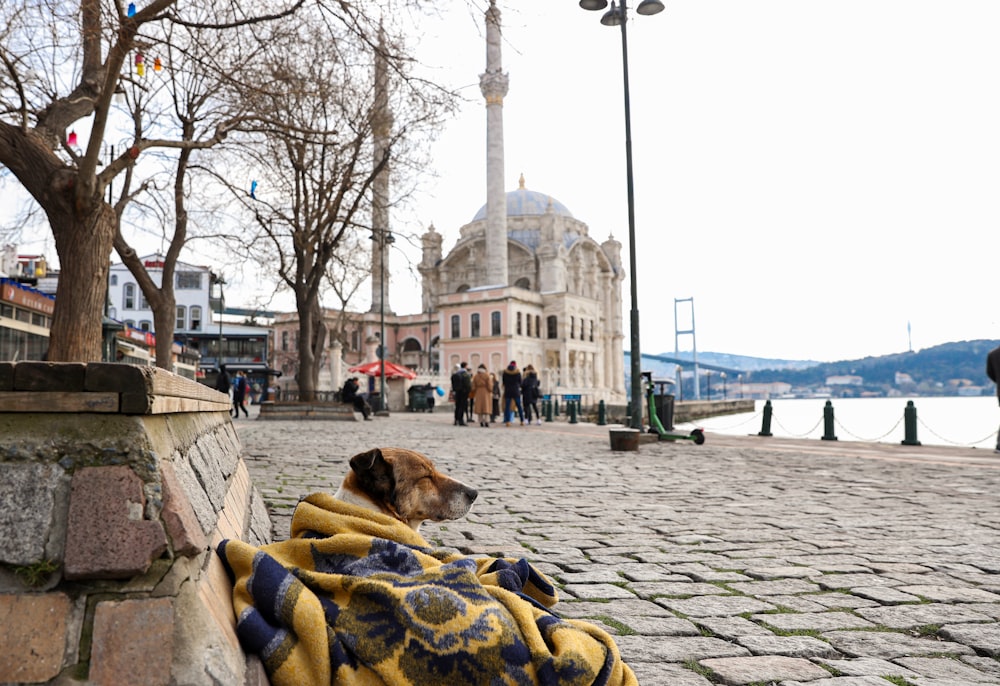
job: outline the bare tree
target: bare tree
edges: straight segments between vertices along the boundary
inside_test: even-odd
[[[302,26],[292,42],[274,42],[270,58],[261,64],[253,81],[261,87],[247,94],[261,122],[275,122],[262,125],[250,144],[240,146],[240,160],[253,168],[259,185],[251,196],[233,184],[234,197],[244,203],[258,231],[242,245],[258,261],[272,266],[279,280],[294,294],[299,325],[296,379],[302,400],[313,399],[328,331],[322,313],[322,294],[328,271],[345,237],[370,232],[372,186],[379,174],[386,172],[397,151],[418,150],[411,140],[433,128],[451,102],[450,95],[420,81],[405,79],[408,58],[377,27],[363,26],[361,17],[354,17],[340,29],[327,23],[327,32],[317,32],[314,26]],[[376,56],[392,63],[397,76],[391,113],[376,104],[373,67]],[[376,157],[372,134],[377,127],[390,128],[387,143]],[[382,35],[374,49],[369,37]],[[220,182],[225,179],[225,170],[216,168]],[[225,169],[238,162],[229,159]],[[408,158],[400,157],[401,168]]]
[[[306,0],[272,0],[268,16],[252,17],[230,3],[219,2],[210,24],[183,15],[175,0],[149,0],[137,11],[127,10],[121,0],[79,0],[78,4],[54,0],[31,0],[0,4],[0,26],[4,32],[0,50],[0,164],[11,172],[45,213],[53,233],[61,270],[50,336],[49,359],[56,361],[89,361],[101,358],[101,325],[110,254],[118,231],[117,215],[103,195],[106,188],[118,174],[134,167],[140,155],[152,149],[204,147],[207,140],[191,141],[165,137],[145,118],[128,144],[116,148],[117,157],[100,168],[103,141],[108,132],[114,94],[120,86],[138,82],[146,68],[143,52],[148,45],[160,43],[170,25],[197,26],[218,32],[215,41],[223,41],[227,30],[293,14]],[[82,153],[69,144],[67,133],[77,122],[89,119],[90,136]],[[216,143],[224,138],[228,130],[221,126],[212,134]]]

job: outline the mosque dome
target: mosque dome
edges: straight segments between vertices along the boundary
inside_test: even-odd
[[[544,193],[526,189],[523,174],[519,180],[519,186],[517,190],[506,193],[507,216],[537,216],[546,214],[550,204],[555,215],[573,218],[572,213],[559,201]],[[472,219],[473,222],[485,220],[487,215],[487,208],[484,204]]]

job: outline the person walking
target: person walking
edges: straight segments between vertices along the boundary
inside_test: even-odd
[[[996,390],[999,403],[1000,401],[1000,346],[988,353],[987,358],[986,372],[988,377],[997,385]],[[998,430],[995,452],[1000,454],[1000,430]]]
[[[452,375],[451,382],[455,405],[454,420],[454,424],[458,426],[467,426],[466,418],[469,394],[471,390],[471,378],[466,369],[467,363],[463,361],[460,365],[456,365],[455,371]]]
[[[215,381],[214,389],[218,391],[224,393],[228,396],[230,395],[232,388],[232,382],[225,365],[220,365],[220,371]]]
[[[522,401],[524,409],[525,419],[530,426],[532,419],[532,411],[533,409],[537,425],[541,425],[541,418],[537,403],[540,397],[540,387],[538,377],[535,368],[530,364],[525,367],[521,387]]]
[[[492,403],[493,382],[485,366],[480,364],[475,375],[472,379],[471,384],[473,402],[472,403],[474,413],[477,415],[480,427],[489,428],[489,420]]]
[[[249,384],[246,378],[245,373],[241,370],[236,373],[236,377],[233,381],[233,417],[238,419],[241,409],[245,417],[249,416],[245,404],[249,388]]]
[[[492,398],[491,415],[490,419],[491,423],[495,423],[500,415],[501,389],[501,385],[495,374],[491,372],[490,377],[492,384]]]
[[[513,418],[513,411],[516,407],[518,417],[522,426],[524,425],[524,419],[521,395],[521,388],[522,376],[520,371],[517,367],[516,362],[512,360],[504,371],[502,379],[503,389],[503,404],[504,422],[505,426],[510,426]]]

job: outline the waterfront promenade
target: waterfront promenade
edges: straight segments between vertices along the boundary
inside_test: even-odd
[[[428,454],[441,469],[478,489],[481,494],[466,519],[423,526],[428,541],[470,554],[526,557],[559,584],[558,613],[603,624],[615,637],[642,685],[783,684],[809,683],[848,686],[1000,684],[1000,456],[985,450],[710,435],[703,446],[688,442],[643,444],[638,453],[611,452],[607,427],[559,422],[523,427],[454,427],[450,411],[396,414],[369,422],[235,420],[252,477],[270,507],[277,539],[287,538],[291,511],[300,496],[317,491],[335,491],[353,454],[378,446],[401,446]]]

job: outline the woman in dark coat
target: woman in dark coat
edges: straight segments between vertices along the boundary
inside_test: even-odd
[[[533,366],[529,364],[525,367],[523,381],[522,379],[521,390],[526,422],[530,425],[532,420],[532,409],[536,420],[536,424],[541,425],[541,418],[537,403],[540,398],[540,388],[537,374]]]
[[[508,366],[504,371],[502,376],[503,392],[503,410],[505,426],[510,426],[513,418],[513,409],[516,407],[518,417],[523,427],[524,421],[523,410],[521,396],[521,388],[522,376],[516,365],[516,361],[511,361]]]

